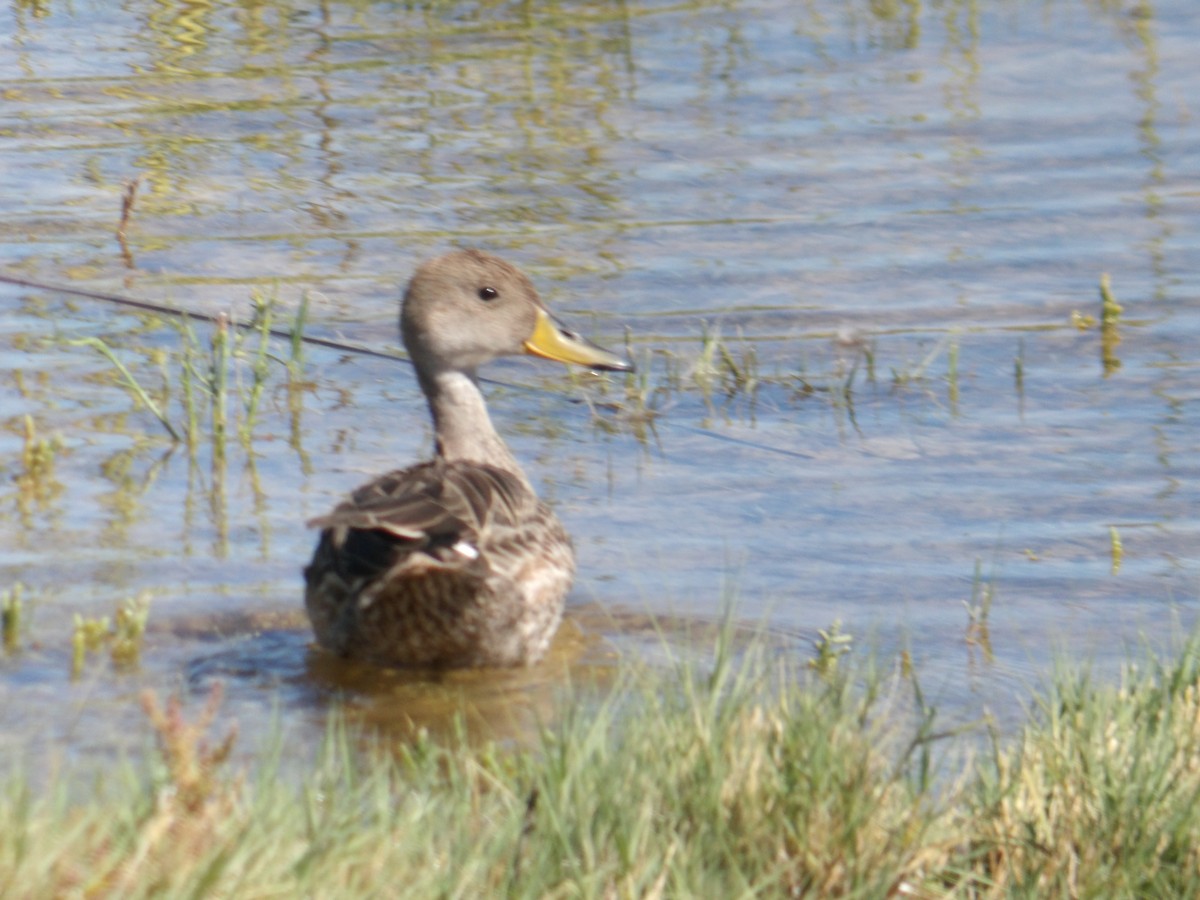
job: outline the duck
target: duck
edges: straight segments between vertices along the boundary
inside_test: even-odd
[[[571,538],[553,510],[541,499],[490,419],[477,371],[499,357],[529,355],[601,371],[633,372],[630,361],[587,340],[552,316],[528,276],[504,259],[478,249],[460,249],[429,260],[417,267],[403,295],[400,317],[401,335],[432,418],[435,446],[433,459],[382,475],[355,490],[330,512],[306,523],[320,532],[311,562],[304,570],[306,609],[318,647],[338,656],[389,667],[444,669],[529,666],[542,658],[559,626],[577,565]]]

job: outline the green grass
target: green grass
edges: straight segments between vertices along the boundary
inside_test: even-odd
[[[996,578],[994,570],[985,581],[982,571],[982,561],[977,559],[972,584],[972,596],[970,601],[963,601],[968,617],[966,636],[967,643],[980,649],[985,659],[990,661],[993,657],[990,633],[990,614],[996,592]]]
[[[763,896],[860,897],[1194,897],[1200,886],[1200,642],[1192,640],[1177,658],[1130,667],[1119,685],[1103,685],[1078,672],[1060,671],[1021,733],[973,754],[959,740],[979,748],[981,734],[942,730],[905,666],[887,677],[850,658],[820,674],[754,651],[736,658],[722,639],[712,669],[647,670],[627,662],[615,689],[601,705],[570,701],[534,747],[517,748],[422,741],[385,751],[344,723],[332,725],[321,757],[304,776],[280,777],[270,752],[247,771],[231,762],[234,736],[214,697],[192,722],[175,701],[142,700],[160,748],[150,767],[119,766],[80,794],[64,784],[38,793],[16,775],[0,792],[0,891],[6,897],[340,897],[736,897]]]
[[[801,365],[767,371],[760,357],[757,341],[740,335],[732,339],[724,337],[717,326],[704,325],[697,347],[670,347],[670,342],[648,337],[642,339],[656,345],[653,350],[634,345],[627,334],[626,352],[638,370],[621,377],[572,374],[574,385],[589,390],[585,394],[595,425],[607,432],[627,431],[642,441],[655,435],[655,422],[678,399],[689,394],[700,399],[711,415],[726,415],[739,403],[752,413],[763,388],[780,389],[791,400],[803,400],[813,396],[826,396],[833,407],[852,409],[854,380],[864,360],[868,379],[874,381],[874,349],[862,338],[839,348],[849,353],[850,365],[840,359],[831,372],[813,377]]]
[[[1108,377],[1121,367],[1121,362],[1117,354],[1117,348],[1121,341],[1120,330],[1120,317],[1124,310],[1113,294],[1109,275],[1106,273],[1101,275],[1099,287],[1101,298],[1101,356],[1104,375]]]
[[[24,587],[20,582],[16,582],[7,590],[0,593],[0,640],[6,652],[12,652],[18,649],[22,630],[22,620],[24,613]]]
[[[61,493],[64,488],[55,475],[56,459],[64,450],[62,439],[58,437],[45,438],[39,435],[33,416],[26,414],[23,418],[23,445],[20,470],[13,479],[18,489],[18,507],[26,518],[33,507],[43,505]]]
[[[86,618],[77,613],[74,617],[72,637],[71,676],[76,679],[83,673],[89,654],[107,648],[114,666],[127,668],[136,666],[140,659],[143,638],[149,614],[150,595],[147,591],[136,597],[127,599],[116,608],[114,617]]]
[[[935,384],[944,383],[946,404],[952,417],[959,414],[962,386],[959,330],[943,335],[920,361],[903,361],[891,367],[891,380],[882,385],[877,377],[877,345],[869,336],[850,330],[829,336],[829,345],[835,352],[825,369],[810,372],[806,358],[763,361],[763,338],[723,335],[719,327],[705,323],[697,345],[646,334],[635,345],[627,336],[626,353],[638,368],[623,376],[572,374],[575,387],[584,389],[594,423],[605,432],[629,432],[640,440],[656,437],[655,424],[680,398],[698,398],[710,417],[729,417],[734,411],[754,418],[761,396],[772,406],[822,400],[857,428],[855,405],[858,394],[866,389],[885,390],[894,395],[915,389],[933,398]],[[1024,388],[1023,343],[1016,364],[1018,396]],[[937,375],[934,369],[945,356],[945,374]]]
[[[286,359],[271,352],[272,341],[281,334],[276,327],[278,299],[256,291],[251,294],[249,320],[240,324],[224,312],[204,326],[208,332],[207,343],[199,339],[193,319],[182,315],[175,321],[179,334],[179,346],[170,352],[133,347],[115,349],[100,338],[92,337],[64,341],[69,346],[92,348],[106,358],[119,376],[119,381],[137,405],[152,413],[172,441],[186,444],[192,454],[207,436],[216,462],[224,460],[231,415],[236,417],[237,434],[243,446],[250,447],[260,416],[261,403],[272,376],[272,363],[285,374],[290,397],[303,377],[303,331],[307,323],[309,297],[304,295],[287,334],[290,355]],[[121,355],[146,355],[143,365],[127,366]],[[160,382],[155,389],[146,387],[153,378]]]

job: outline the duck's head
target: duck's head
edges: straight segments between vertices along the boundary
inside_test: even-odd
[[[473,373],[481,365],[502,356],[529,354],[599,370],[633,371],[632,363],[590,342],[557,321],[546,308],[527,276],[514,266],[493,255],[475,249],[457,250],[427,261],[417,269],[406,290],[401,315],[401,328],[404,344],[418,370],[430,375],[443,370]]]

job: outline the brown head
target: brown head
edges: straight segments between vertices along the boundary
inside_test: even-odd
[[[528,277],[514,266],[491,254],[471,249],[455,251],[424,262],[415,272],[406,291],[401,313],[401,329],[404,343],[417,369],[427,377],[442,371],[458,371],[473,375],[478,367],[501,356],[530,354],[601,370],[630,371],[634,368],[628,361],[589,342],[563,326],[550,315]]]

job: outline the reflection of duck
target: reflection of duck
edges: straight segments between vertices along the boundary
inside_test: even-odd
[[[528,278],[507,262],[478,250],[455,251],[422,264],[408,285],[401,313],[401,332],[432,414],[436,439],[434,460],[381,476],[357,490],[330,513],[308,523],[323,529],[311,563],[306,569],[306,606],[318,643],[339,654],[391,665],[441,667],[519,665],[534,662],[543,654],[560,621],[563,603],[574,573],[574,555],[569,536],[551,510],[540,501],[509,450],[492,425],[476,379],[477,367],[501,356],[525,353],[599,369],[629,372],[632,364],[563,328],[550,316]]]

